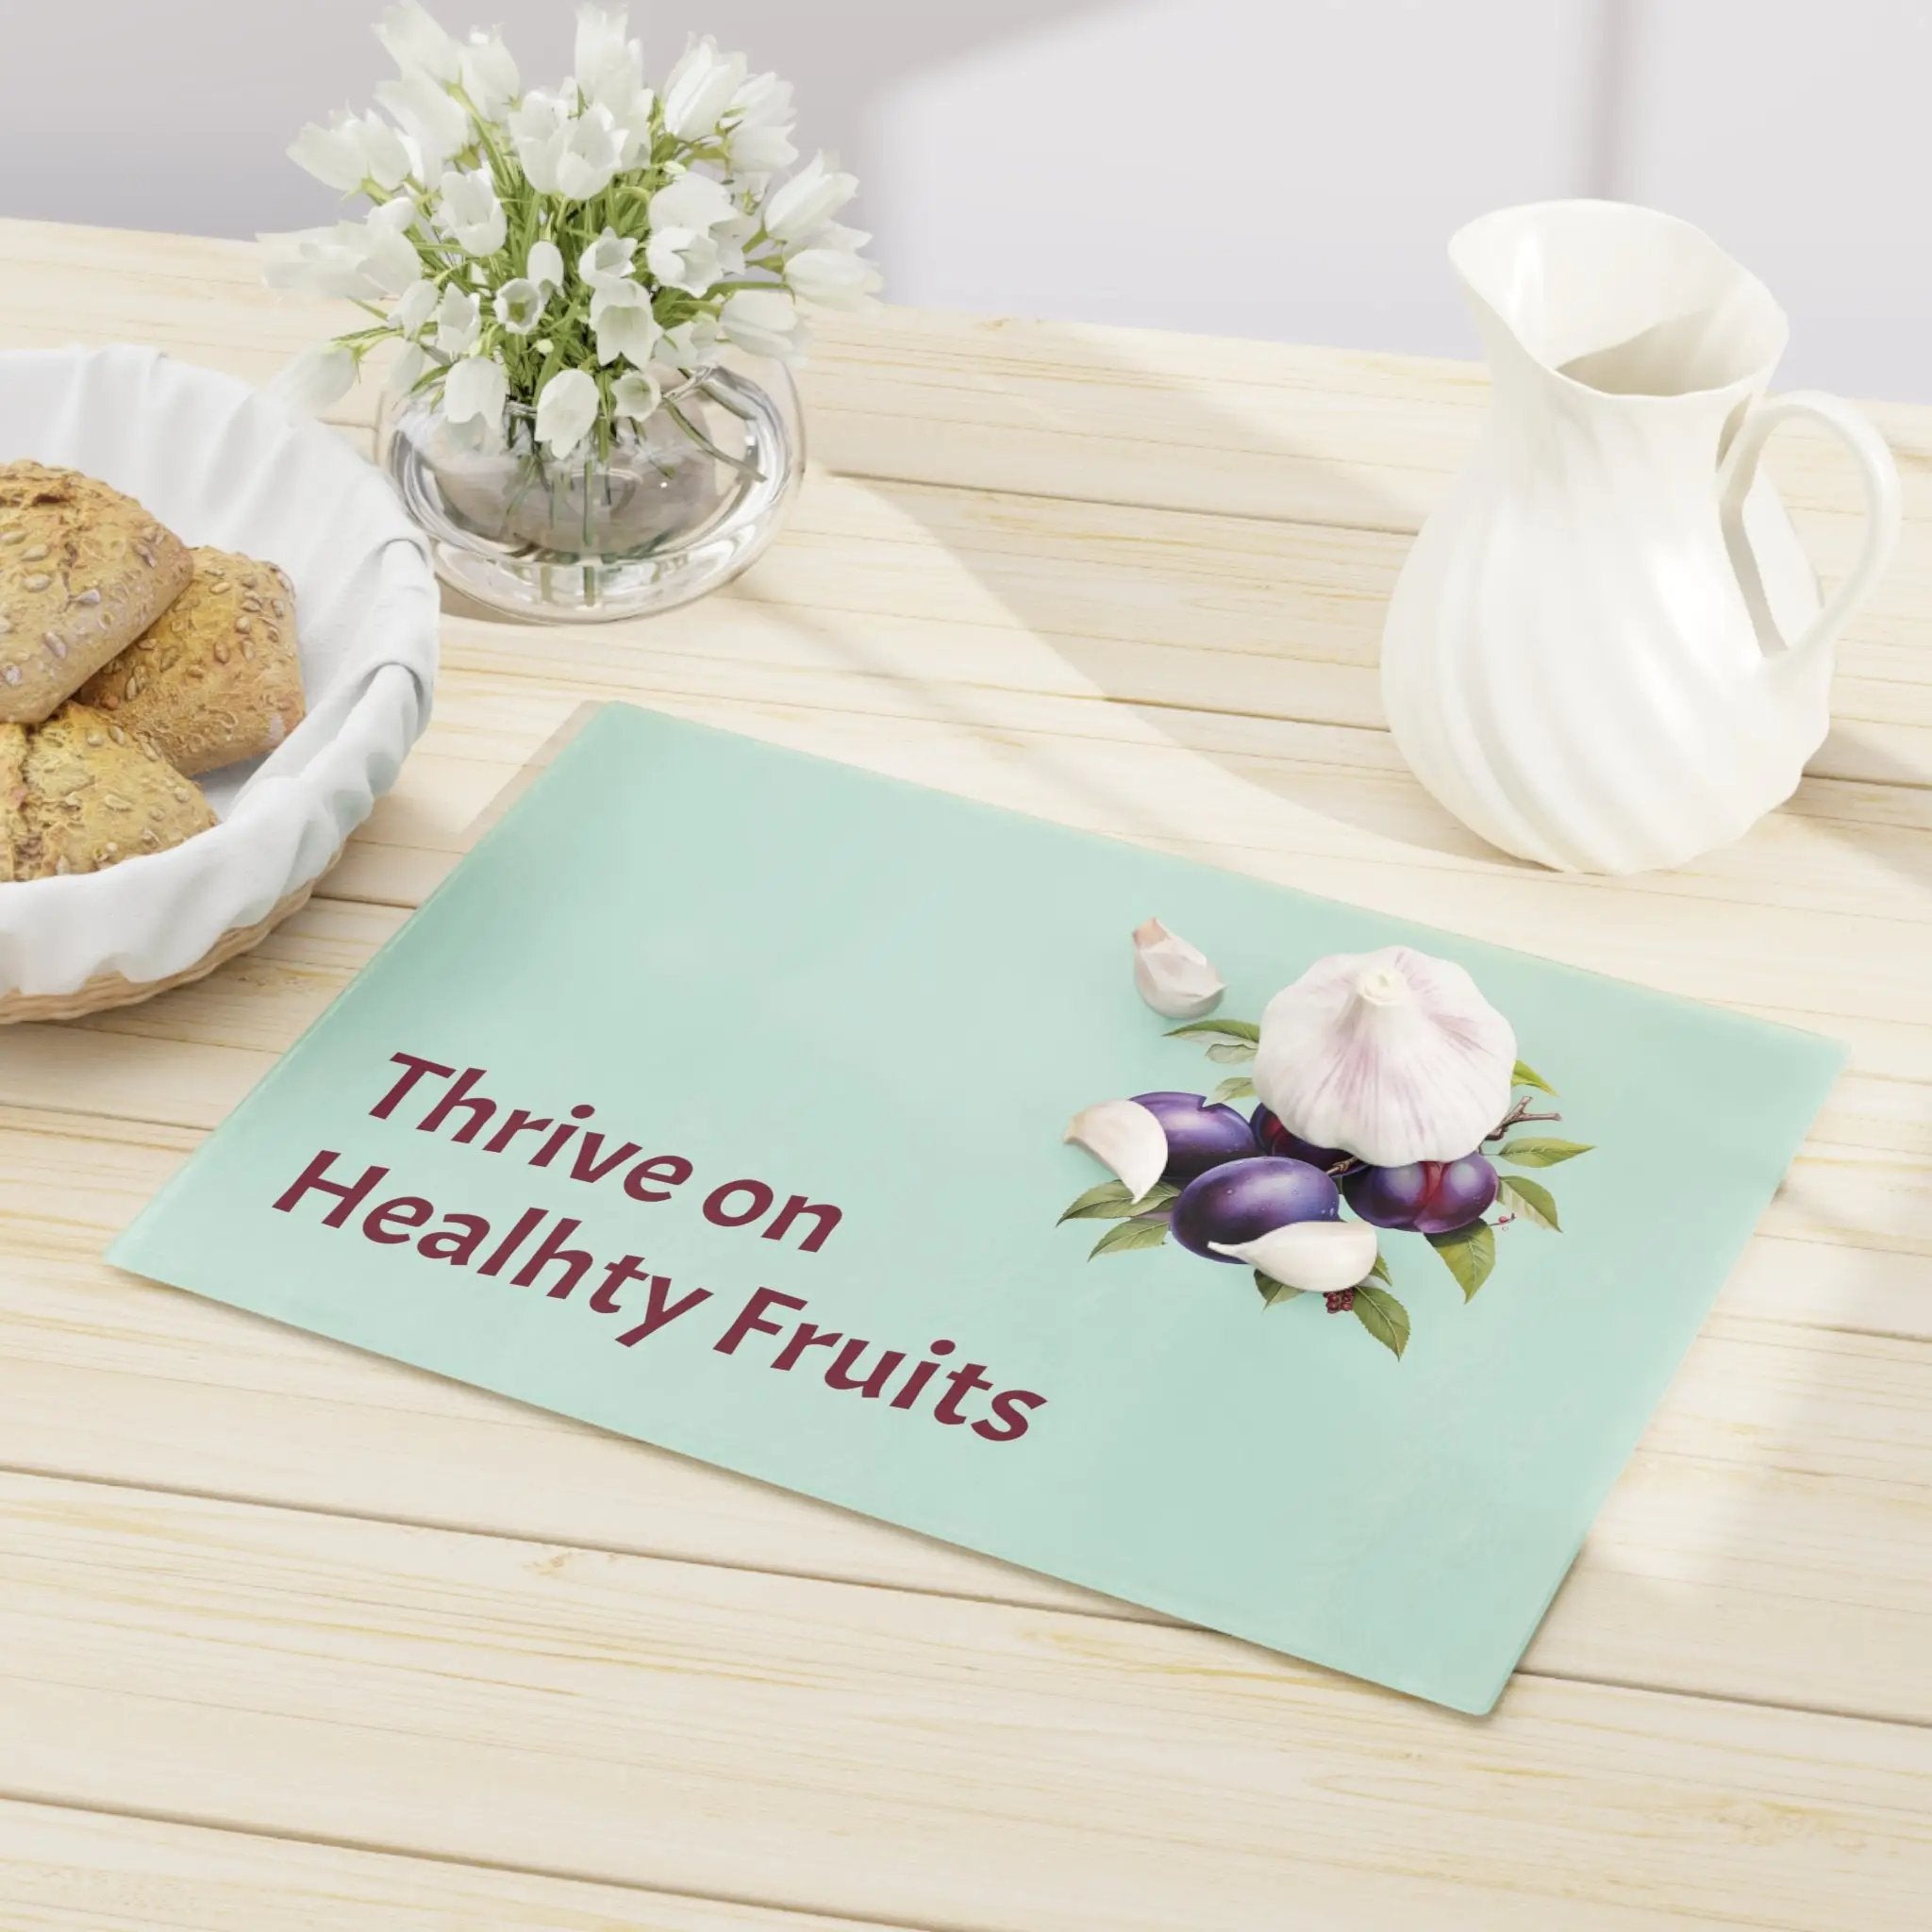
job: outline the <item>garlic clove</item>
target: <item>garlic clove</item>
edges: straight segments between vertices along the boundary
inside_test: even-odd
[[[1158,1120],[1150,1109],[1131,1100],[1115,1100],[1090,1106],[1072,1118],[1063,1138],[1067,1142],[1082,1146],[1113,1171],[1136,1202],[1143,1198],[1160,1179],[1170,1156],[1166,1135]]]
[[[1216,1008],[1226,987],[1206,956],[1194,945],[1168,930],[1158,919],[1149,919],[1133,931],[1134,974],[1138,990],[1149,1008],[1168,1018],[1187,1019],[1204,1016]]]
[[[1478,1146],[1507,1111],[1516,1053],[1514,1028],[1488,1003],[1461,966],[1398,944],[1371,954],[1330,956],[1315,962],[1295,983],[1278,992],[1264,1010],[1252,1078],[1258,1096],[1291,1133],[1319,1146],[1342,1148],[1374,1167],[1461,1158]]]
[[[1310,1292],[1331,1293],[1360,1285],[1377,1259],[1377,1241],[1374,1230],[1361,1222],[1316,1220],[1285,1225],[1240,1244],[1208,1243],[1217,1253],[1235,1257],[1286,1286]]]

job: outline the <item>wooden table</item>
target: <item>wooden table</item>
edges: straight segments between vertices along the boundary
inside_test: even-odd
[[[1837,728],[1794,801],[1740,844],[1674,874],[1626,881],[1554,877],[1499,859],[1444,819],[1407,776],[1379,725],[1374,664],[1382,604],[1409,535],[1470,441],[1485,394],[1475,369],[1404,358],[891,311],[831,327],[805,382],[816,463],[785,538],[729,594],[650,624],[539,633],[451,614],[435,722],[401,779],[312,904],[255,954],[149,1006],[0,1037],[0,1926],[221,1931],[919,1927],[1049,1932],[1916,1927],[1932,1924],[1932,410],[1878,409],[1906,474],[1905,551],[1841,654]],[[473,818],[585,695],[625,698],[1846,1037],[1852,1064],[1492,1719],[1467,1720],[108,1271],[101,1248],[440,878]],[[1,224],[0,345],[131,339],[260,379],[330,322],[262,293],[241,244]],[[1822,563],[1840,567],[1857,541],[1855,484],[1827,448],[1792,435],[1774,459]],[[366,442],[369,401],[356,397],[341,427]]]

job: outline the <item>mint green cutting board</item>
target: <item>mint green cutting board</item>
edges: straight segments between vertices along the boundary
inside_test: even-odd
[[[1841,1063],[1837,1045],[1347,907],[623,707],[605,708],[117,1241],[111,1259],[158,1279],[1471,1712],[1491,1707]],[[1495,1269],[1471,1300],[1422,1235],[1385,1233],[1380,1249],[1412,1327],[1402,1357],[1316,1294],[1268,1307],[1246,1272],[1167,1245],[1087,1258],[1113,1221],[1056,1219],[1104,1174],[1060,1134],[1080,1107],[1152,1090],[1208,1091],[1231,1073],[1145,1008],[1131,985],[1128,932],[1152,913],[1206,949],[1230,983],[1221,1013],[1248,1020],[1318,956],[1404,941],[1460,961],[1515,1026],[1523,1057],[1560,1091],[1557,1133],[1594,1151],[1528,1175],[1559,1204],[1561,1233],[1521,1217],[1497,1232]],[[468,1068],[475,1108],[424,1120]],[[408,1063],[437,1065],[377,1117]],[[518,1283],[547,1238],[567,1254]],[[492,1274],[485,1266],[521,1224],[530,1232]],[[578,1130],[543,1166],[533,1159],[563,1126]]]

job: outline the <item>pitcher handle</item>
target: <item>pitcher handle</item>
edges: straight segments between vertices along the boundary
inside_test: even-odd
[[[1724,540],[1768,656],[1807,659],[1827,647],[1885,569],[1895,548],[1902,523],[1901,489],[1893,457],[1880,434],[1863,414],[1839,397],[1819,391],[1796,391],[1761,401],[1748,413],[1728,452],[1721,501],[1721,517]],[[1798,417],[1814,419],[1834,431],[1850,451],[1860,475],[1867,516],[1866,541],[1857,563],[1825,602],[1802,636],[1790,643],[1781,636],[1770,613],[1755,557],[1743,527],[1743,509],[1765,444],[1779,426]]]

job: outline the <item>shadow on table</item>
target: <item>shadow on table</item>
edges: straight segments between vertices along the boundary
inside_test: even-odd
[[[1932,771],[1900,757],[1857,724],[1834,723],[1828,744],[1834,769],[1857,772],[1857,783],[1885,788],[1892,794],[1887,822],[1896,825],[1901,837],[1874,836],[1874,821],[1868,816],[1849,823],[1833,815],[1833,780],[1806,777],[1793,797],[1813,822],[1854,843],[1860,857],[1885,865],[1906,888],[1922,889],[1932,882],[1932,800],[1927,800],[1926,788],[1932,787]]]
[[[1088,735],[1165,742],[1220,768],[1257,804],[1265,799],[1417,853],[1514,866],[1441,810],[1410,775],[1383,726],[1376,671],[1384,607],[1417,522],[1416,508],[1383,490],[1369,462],[1344,466],[1332,457],[1282,434],[1271,441],[1208,397],[1189,376],[1126,359],[1127,333],[1045,325],[1052,368],[1003,378],[976,370],[964,376],[1021,440],[1065,440],[1040,461],[1037,492],[972,491],[921,479],[916,451],[895,475],[865,451],[851,465],[854,480],[925,530],[1015,625],[1076,675],[1042,688],[1125,711]],[[952,670],[918,685],[922,711],[997,730],[974,686]],[[1117,824],[1175,838],[1188,829],[1149,816],[1160,802],[1131,783],[1093,798]],[[793,611],[849,667],[905,681],[904,662]],[[1120,417],[1097,432],[1089,422],[1094,394],[1110,389],[1122,397]],[[1358,402],[1365,431],[1392,403],[1374,394],[1372,376]],[[1220,453],[1240,476],[1231,490],[1217,489],[1212,473]],[[1176,484],[1165,504],[1157,478],[1163,458],[1173,462]],[[1091,760],[1087,774],[1056,774],[1092,791]]]

